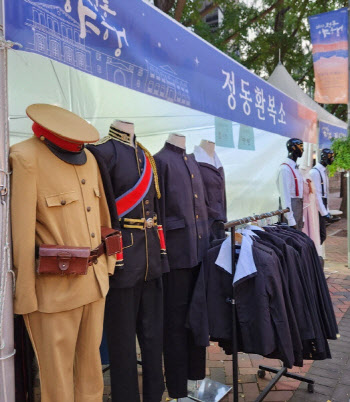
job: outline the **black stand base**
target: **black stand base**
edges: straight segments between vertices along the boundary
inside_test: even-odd
[[[268,394],[274,386],[280,379],[283,376],[305,382],[308,384],[308,392],[313,393],[314,391],[314,380],[309,379],[304,377],[297,374],[291,373],[288,372],[286,367],[282,367],[281,369],[277,369],[265,366],[259,365],[258,376],[260,378],[264,378],[266,374],[266,371],[271,372],[277,374],[269,383],[255,401],[255,402],[259,402],[264,400],[264,399]]]

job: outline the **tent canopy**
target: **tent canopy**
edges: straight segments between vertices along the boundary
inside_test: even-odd
[[[334,126],[341,127],[339,128],[347,129],[347,124],[330,113],[323,108],[316,102],[306,94],[294,80],[287,70],[283,65],[284,64],[279,63],[273,72],[268,80],[268,82],[303,105],[310,109],[316,111],[318,119]]]

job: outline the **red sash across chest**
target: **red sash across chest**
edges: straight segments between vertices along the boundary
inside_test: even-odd
[[[137,183],[129,190],[125,193],[120,196],[115,200],[117,211],[119,218],[123,217],[135,208],[145,197],[148,192],[152,182],[153,178],[153,172],[151,163],[143,151],[143,157],[144,161],[143,166],[143,171]]]

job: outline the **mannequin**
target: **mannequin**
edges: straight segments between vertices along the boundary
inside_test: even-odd
[[[199,380],[205,377],[205,348],[209,339],[205,338],[205,345],[199,345],[191,332],[186,326],[186,322],[195,284],[200,272],[200,264],[208,247],[208,218],[205,193],[200,171],[193,155],[185,154],[185,137],[177,134],[171,134],[162,149],[155,156],[161,192],[160,207],[166,242],[170,272],[163,274],[164,298],[164,361],[166,381],[169,397],[178,399],[187,397],[187,380]]]
[[[16,276],[16,289],[14,303],[14,312],[23,316],[39,364],[42,402],[66,402],[101,401],[103,394],[103,381],[99,351],[101,341],[105,298],[108,288],[108,274],[113,274],[116,259],[114,254],[109,257],[96,251],[101,249],[101,226],[110,226],[109,213],[97,164],[90,152],[84,149],[84,143],[91,143],[98,140],[98,131],[79,116],[56,106],[39,104],[27,107],[27,115],[34,121],[33,128],[35,136],[11,147],[10,162],[13,173],[11,179],[12,196],[11,201],[13,252],[13,263]],[[91,248],[85,275],[64,275],[60,259],[65,258],[64,267],[73,263],[69,253],[81,252],[83,246]],[[49,257],[53,271],[49,274],[37,273],[39,268],[44,272],[49,269],[49,263],[36,257],[42,253],[45,245],[60,246],[65,251]]]
[[[186,138],[184,135],[175,133],[170,133],[168,137],[167,142],[178,147],[183,149],[186,150]]]
[[[223,223],[227,221],[227,219],[225,185],[225,177],[223,167],[215,151],[215,143],[208,140],[201,140],[200,145],[195,147],[194,152],[195,157],[200,167],[201,174],[205,189],[208,206],[208,214],[210,233],[210,241],[223,238],[225,237],[225,233]]]
[[[111,129],[110,127],[111,130],[115,129],[116,134],[120,136],[120,138],[124,140],[124,141],[128,141],[131,146],[134,147],[135,136],[135,132],[134,125],[133,123],[121,121],[119,120],[115,120],[112,124]]]
[[[331,165],[334,161],[334,153],[330,148],[326,148],[321,151],[320,163],[317,163],[310,171],[310,177],[314,184],[316,193],[317,207],[319,213],[319,217],[320,237],[321,244],[325,241],[327,236],[326,229],[326,222],[331,220],[331,216],[329,212],[328,204],[329,188],[329,181],[327,173],[327,166]]]
[[[288,225],[300,230],[302,229],[303,225],[303,178],[296,163],[297,159],[303,155],[303,141],[297,138],[293,138],[287,141],[286,145],[288,152],[288,156],[285,161],[281,164],[277,180],[277,184],[280,194],[281,206],[284,208],[288,207],[291,211],[285,215]]]
[[[214,158],[215,152],[215,142],[210,141],[208,140],[204,140],[202,139],[199,146],[204,149],[211,158]]]
[[[158,210],[158,201],[161,196],[155,162],[152,156],[137,140],[133,123],[116,120],[111,123],[108,135],[95,145],[89,146],[99,165],[107,198],[113,228],[121,228],[124,248],[124,258],[123,267],[119,266],[114,275],[110,277],[110,289],[106,299],[104,330],[107,342],[111,372],[111,386],[113,402],[140,402],[139,392],[135,338],[137,334],[142,356],[143,391],[143,402],[161,401],[164,388],[164,382],[162,369],[163,313],[162,273],[169,271],[160,214]]]

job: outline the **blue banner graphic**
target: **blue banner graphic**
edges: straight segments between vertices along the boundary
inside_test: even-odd
[[[287,96],[152,6],[139,0],[12,0],[5,2],[5,31],[6,39],[20,43],[25,51],[40,54],[92,75],[146,94],[232,121],[252,126],[267,131],[290,137],[297,137],[309,142],[316,142],[316,114]]]
[[[316,85],[315,92],[315,101],[322,103],[347,103],[348,81],[348,39],[347,35],[348,23],[348,12],[346,7],[338,10],[316,15],[309,17],[311,39],[313,47],[313,55],[315,78]]]
[[[332,142],[333,137],[335,139],[345,137],[347,136],[347,129],[336,126],[326,123],[322,121],[319,121],[319,147],[320,149],[327,148],[331,148]]]

